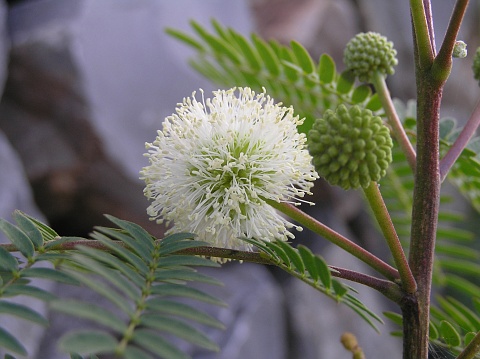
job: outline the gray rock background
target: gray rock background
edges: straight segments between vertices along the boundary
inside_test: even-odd
[[[399,73],[412,74],[412,56],[407,2],[388,2],[381,0],[202,0],[157,1],[153,0],[38,0],[15,2],[9,6],[0,2],[0,88],[5,84],[0,109],[0,217],[9,219],[13,209],[19,209],[48,222],[61,234],[86,236],[93,226],[106,224],[103,212],[139,223],[159,237],[164,229],[148,221],[142,183],[138,179],[138,171],[146,164],[142,156],[145,142],[152,141],[164,117],[172,113],[177,102],[199,88],[209,91],[215,87],[188,67],[189,50],[163,33],[166,26],[189,30],[188,21],[192,18],[204,24],[213,18],[246,34],[255,30],[266,38],[274,38],[286,43],[294,38],[304,44],[315,57],[327,51],[341,64],[343,45],[356,33],[366,29],[381,32],[393,40],[399,53]],[[339,339],[344,330],[355,333],[369,358],[401,357],[400,341],[388,335],[388,325],[379,336],[349,310],[330,301],[300,282],[286,277],[277,271],[250,264],[229,264],[211,273],[227,284],[216,293],[229,303],[228,309],[207,308],[227,325],[227,331],[209,333],[223,347],[219,355],[188,348],[196,359],[272,358],[281,359],[348,358],[349,354],[340,346]],[[371,226],[359,197],[320,184],[315,215],[336,229],[379,253],[385,250],[383,243]],[[470,11],[462,31],[462,37],[469,45],[470,56],[464,60],[456,60],[453,72],[456,81],[451,81],[445,91],[445,114],[451,113],[461,121],[469,115],[478,94],[478,86],[470,76],[471,56],[478,45],[478,11]],[[54,313],[49,313],[52,324],[46,331],[5,317],[0,320],[24,335],[32,358],[67,358],[55,349],[55,339],[68,330],[86,324]],[[366,271],[362,264],[326,244],[323,240],[306,233],[304,241],[326,258],[329,263]],[[411,76],[389,78],[393,95],[405,100],[414,96]],[[361,299],[378,313],[395,308],[374,292],[359,287]],[[434,4],[434,14],[438,24],[437,39],[441,39],[452,3]],[[99,301],[93,294],[56,285],[55,291],[66,297],[82,297],[86,300]],[[36,303],[39,311],[46,313],[46,308]]]

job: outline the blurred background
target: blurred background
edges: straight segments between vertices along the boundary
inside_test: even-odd
[[[246,35],[254,31],[266,39],[276,39],[284,44],[296,39],[307,48],[315,59],[325,52],[333,56],[340,68],[344,44],[357,32],[370,30],[380,32],[394,42],[399,58],[398,74],[388,79],[392,94],[404,101],[415,97],[408,1],[354,0],[26,0],[22,1],[0,1],[0,159],[0,217],[10,219],[13,210],[20,209],[48,223],[61,235],[88,236],[94,225],[109,225],[102,215],[106,213],[140,224],[160,238],[164,228],[149,221],[146,212],[147,204],[138,172],[146,164],[144,144],[153,140],[164,118],[174,112],[175,104],[201,87],[207,93],[216,88],[188,67],[189,49],[163,33],[166,26],[190,32],[189,19],[208,26],[212,18]],[[304,285],[268,268],[246,264],[226,264],[223,269],[209,272],[224,282],[226,286],[213,292],[229,303],[228,309],[208,308],[228,327],[226,331],[209,333],[223,349],[218,354],[185,347],[194,358],[311,359],[350,358],[338,341],[344,331],[354,332],[369,358],[401,357],[401,341],[389,336],[390,327],[386,325],[379,336],[347,308],[337,305]],[[319,182],[315,215],[340,232],[375,251],[380,239],[371,225],[360,196],[333,189]],[[472,56],[479,43],[479,1],[472,1],[460,37],[468,44],[469,57],[455,61],[451,79],[445,89],[443,115],[453,115],[461,123],[467,119],[478,97],[478,85],[471,75]],[[62,333],[86,323],[47,312],[41,303],[33,303],[38,310],[50,315],[52,326],[45,330],[4,317],[12,331],[23,334],[32,358],[67,358],[56,351],[55,341]],[[303,239],[331,263],[368,272],[361,264],[319,239],[306,234]],[[455,0],[433,1],[438,47]],[[374,292],[358,288],[362,300],[377,313],[395,308]],[[92,293],[42,282],[64,297],[82,297],[98,302]]]

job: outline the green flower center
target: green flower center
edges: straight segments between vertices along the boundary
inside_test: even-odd
[[[265,187],[264,181],[260,178],[259,174],[270,174],[274,171],[262,171],[262,162],[261,149],[265,142],[261,141],[252,142],[251,138],[234,133],[229,141],[218,136],[213,136],[209,147],[204,147],[190,168],[190,174],[198,179],[198,187],[207,189],[206,194],[202,194],[197,200],[197,205],[201,203],[208,206],[207,215],[213,214],[219,206],[231,207],[229,214],[230,220],[239,215],[246,216],[248,203],[261,203],[257,195],[257,191]]]

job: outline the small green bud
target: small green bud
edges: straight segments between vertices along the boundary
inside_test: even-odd
[[[465,42],[461,41],[456,41],[454,45],[452,56],[452,57],[457,58],[465,58],[467,55],[467,45]]]
[[[373,181],[379,181],[386,173],[388,166],[392,160],[392,154],[391,150],[393,145],[389,130],[383,123],[382,119],[374,114],[369,110],[356,106],[348,108],[344,105],[339,105],[335,111],[328,110],[324,113],[324,117],[316,120],[308,135],[308,148],[313,159],[313,163],[318,174],[326,179],[330,184],[339,186],[346,190],[352,188],[367,187]]]
[[[354,74],[358,77],[360,81],[367,82],[371,81],[373,73],[377,71],[385,75],[390,75],[394,73],[394,67],[398,62],[396,56],[397,52],[393,47],[393,43],[383,36],[374,32],[368,32],[366,33],[359,33],[348,42],[344,51],[344,62],[348,70],[352,70]]]
[[[473,69],[474,77],[478,82],[479,80],[479,86],[480,84],[480,46],[476,51],[474,56],[472,68]]]

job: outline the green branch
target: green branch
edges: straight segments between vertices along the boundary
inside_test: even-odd
[[[398,284],[390,281],[384,280],[361,273],[354,271],[342,268],[335,266],[328,266],[335,270],[331,272],[332,276],[337,277],[344,279],[367,286],[378,291],[394,302],[399,304],[405,294]]]
[[[447,176],[449,171],[453,165],[467,145],[469,141],[476,131],[480,124],[480,101],[478,101],[476,107],[474,111],[465,125],[460,134],[440,162],[440,178],[442,183]]]
[[[400,288],[396,283],[371,276],[358,272],[334,266],[328,266],[334,270],[331,272],[332,276],[350,281],[367,286],[383,294],[388,298],[397,303],[401,300],[403,293]],[[270,259],[258,252],[243,251],[216,247],[194,247],[181,250],[175,254],[194,255],[227,259],[267,265],[276,265]],[[83,246],[111,252],[111,248],[105,245],[101,241],[90,239],[81,239],[65,242],[60,237],[57,245],[53,244],[49,247],[47,251],[69,251],[77,249],[78,246]],[[15,252],[19,251],[15,245],[11,244],[0,244],[0,247],[10,252]],[[128,247],[123,241],[116,241],[117,244],[123,247]]]
[[[432,77],[441,83],[444,83],[447,79],[450,73],[452,65],[452,56],[453,50],[464,15],[469,2],[469,0],[457,0],[446,32],[445,37],[439,52],[434,61],[432,68]]]
[[[425,11],[424,5],[422,0],[410,0],[410,7],[415,39],[417,57],[420,68],[429,68],[433,62],[434,56],[434,45],[431,40],[433,36],[430,31]]]

